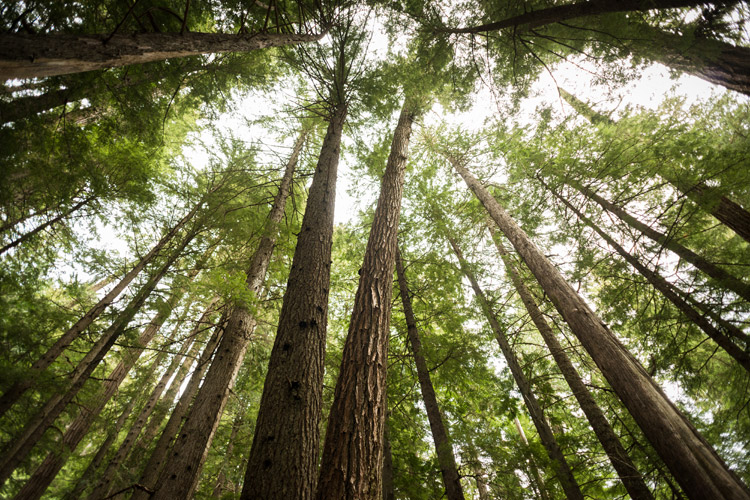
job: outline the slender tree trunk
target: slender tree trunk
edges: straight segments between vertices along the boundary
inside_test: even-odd
[[[165,462],[167,454],[175,436],[183,423],[183,419],[197,393],[204,376],[223,334],[225,322],[223,317],[206,345],[185,389],[182,394],[153,450],[140,478],[134,489],[131,500],[148,500],[155,490],[159,476]],[[206,319],[211,310],[203,314]]]
[[[516,356],[513,352],[505,334],[493,311],[491,306],[463,255],[452,236],[446,234],[451,246],[459,260],[461,269],[464,274],[469,280],[484,313],[492,328],[504,357],[522,395],[527,408],[541,440],[552,462],[558,478],[567,498],[571,500],[583,500],[583,495],[575,478],[538,402]]]
[[[477,463],[474,468],[474,472],[476,485],[479,497],[479,500],[490,500],[489,488],[485,479],[484,472],[481,467],[479,463]]]
[[[525,450],[529,451],[529,465],[532,471],[533,478],[531,478],[531,484],[535,486],[541,500],[549,500],[549,496],[542,476],[537,465],[532,452],[526,435],[520,421],[516,415],[514,418],[514,423]]]
[[[4,102],[0,101],[0,124],[17,121],[35,116],[39,113],[79,100],[84,96],[84,87],[82,87],[53,90],[41,95],[25,96],[17,98],[10,102]]]
[[[528,313],[537,329],[542,336],[554,359],[576,399],[579,403],[591,426],[632,499],[637,500],[652,500],[653,496],[600,408],[586,386],[547,322],[532,295],[522,280],[502,243],[495,236],[495,229],[489,224],[489,229],[493,236],[493,240],[515,287]]]
[[[750,354],[733,342],[729,335],[742,336],[743,332],[739,329],[735,332],[731,330],[725,333],[712,324],[707,318],[689,304],[682,296],[682,292],[678,290],[657,273],[649,269],[634,256],[629,253],[610,236],[601,229],[590,219],[583,214],[566,199],[545,184],[546,188],[576,215],[582,221],[599,235],[603,239],[627,262],[634,268],[657,290],[681,312],[713,340],[745,369],[750,371]],[[736,328],[728,324],[724,323],[732,328]]]
[[[382,500],[395,500],[394,484],[393,461],[390,437],[389,426],[387,420],[384,429],[384,450],[383,473],[383,491]]]
[[[26,457],[36,443],[81,389],[104,357],[124,331],[134,316],[141,308],[156,286],[195,235],[190,232],[183,240],[157,272],[152,275],[149,280],[107,330],[78,364],[69,379],[67,391],[52,396],[38,414],[32,418],[22,432],[5,449],[4,458],[0,467],[0,482],[4,482]],[[74,450],[101,409],[117,389],[129,370],[134,364],[138,356],[127,356],[127,361],[119,363],[109,376],[102,394],[93,411],[81,414],[68,428],[63,438],[63,449],[49,454],[17,496],[18,499],[39,498],[68,458],[65,449]],[[161,325],[150,324],[147,328],[139,342],[147,342],[155,335]],[[167,318],[160,318],[161,323]]]
[[[588,103],[584,102],[568,92],[564,89],[558,87],[558,91],[565,101],[579,114],[586,118],[590,122],[595,125],[601,124],[608,125],[614,125],[616,122],[608,116],[594,110]]]
[[[0,34],[0,80],[31,78],[75,73],[209,53],[242,52],[315,41],[323,37],[325,33],[315,34],[276,34],[264,33],[242,34],[198,33],[143,33],[139,34],[87,35],[59,34],[44,35]]]
[[[699,500],[708,498],[749,499],[750,493],[739,479],[669,400],[643,368],[564,279],[560,273],[473,175],[458,162],[453,162],[454,166],[526,263],[567,323],[604,375],[689,498]]]
[[[649,238],[670,250],[715,280],[717,284],[736,293],[750,303],[750,284],[745,283],[674,240],[671,236],[662,233],[654,229],[635,218],[619,206],[610,202],[598,195],[589,188],[571,180],[568,184],[597,203],[606,210],[614,214],[623,221]]]
[[[199,203],[168,232],[159,241],[120,281],[113,289],[109,291],[106,295],[69,329],[32,365],[29,376],[7,389],[0,398],[0,416],[4,415],[7,410],[21,397],[25,391],[34,386],[39,378],[39,374],[50,366],[75,339],[119,296],[132,281],[164,248],[196,213],[202,203]]]
[[[224,455],[217,478],[216,483],[211,496],[214,498],[221,498],[226,490],[226,486],[228,481],[226,475],[226,470],[229,466],[231,462],[235,443],[240,430],[244,426],[243,415],[244,414],[240,413],[235,416],[226,450],[224,451]],[[235,493],[235,489],[233,488],[231,493]]]
[[[197,485],[201,470],[243,360],[257,321],[249,307],[236,305],[228,315],[228,322],[206,377],[188,413],[160,477],[151,500],[165,500],[191,497]],[[279,223],[283,217],[295,170],[307,133],[302,131],[297,139],[271,210],[265,231],[248,269],[246,285],[255,298],[260,294],[278,235]]]
[[[399,218],[410,136],[417,109],[407,96],[402,109],[395,131],[381,186],[381,190],[365,253],[341,365],[327,427],[316,494],[318,500],[335,499],[380,500],[382,496],[383,436],[386,414],[386,375],[388,340]]]
[[[276,335],[270,359],[245,476],[241,499],[270,500],[282,498],[310,499],[315,486],[315,477],[319,451],[319,427],[322,397],[334,207],[341,138],[348,108],[341,103],[332,112],[313,178],[285,292]]]
[[[396,267],[399,287],[407,328],[407,332],[417,370],[417,374],[432,434],[448,500],[464,500],[464,496],[457,467],[452,445],[444,424],[430,376],[427,364],[422,352],[421,342],[416,324],[416,319],[413,311],[403,263],[400,253],[397,247],[396,252]]]

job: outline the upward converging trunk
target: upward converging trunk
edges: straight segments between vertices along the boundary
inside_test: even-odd
[[[549,500],[549,495],[544,481],[537,465],[526,435],[518,416],[514,416],[514,423],[524,449],[529,453],[529,457],[528,461],[531,471],[530,482],[533,488],[535,486],[541,500]]]
[[[400,115],[394,134],[360,274],[360,278],[329,417],[323,450],[316,496],[318,500],[337,499],[382,500],[383,435],[386,415],[386,394],[385,390],[388,340],[396,249],[396,242],[408,149],[416,107],[407,96]]]
[[[278,34],[264,33],[242,34],[200,33],[142,33],[138,34],[89,35],[61,34],[38,35],[20,34],[0,34],[0,80],[53,76],[129,65],[182,57],[211,53],[242,52],[315,41],[323,37],[325,33],[315,34]]]
[[[476,297],[495,335],[501,350],[516,383],[523,397],[526,406],[539,435],[540,439],[552,462],[558,479],[568,500],[584,500],[583,495],[566,459],[552,431],[515,354],[512,350],[507,338],[474,274],[452,236],[446,234],[451,246],[459,261],[462,272],[469,280]]]
[[[347,104],[339,104],[333,109],[314,174],[285,292],[276,335],[265,382],[241,496],[242,500],[290,498],[309,499],[314,489],[315,473],[319,450],[319,424],[321,413],[324,362],[335,194],[341,139],[347,112]]]
[[[400,252],[397,247],[396,254],[396,266],[398,282],[407,328],[407,333],[417,370],[417,374],[425,406],[446,491],[446,497],[450,500],[464,500],[464,496],[453,450],[438,404],[425,358],[423,354],[415,317],[411,303],[410,293]]]
[[[152,496],[153,500],[190,497],[195,487],[225,406],[241,366],[257,321],[247,305],[235,305],[229,314],[222,338],[202,386],[197,394],[170,454],[170,458],[161,474],[156,491]],[[253,256],[247,273],[246,286],[255,298],[260,294],[278,235],[278,227],[284,213],[299,155],[303,147],[307,132],[302,132],[297,139],[273,204],[263,236]]]
[[[594,399],[550,327],[528,288],[527,288],[504,246],[495,236],[495,230],[492,224],[488,224],[494,242],[515,287],[530,317],[543,339],[596,435],[632,499],[637,500],[652,500],[653,496],[599,406]]]
[[[732,500],[749,500],[750,493],[745,486],[664,394],[634,357],[624,347],[508,214],[470,172],[458,162],[453,162],[454,166],[525,262],[572,330],[604,375],[689,498],[696,500],[711,498],[724,498]]]

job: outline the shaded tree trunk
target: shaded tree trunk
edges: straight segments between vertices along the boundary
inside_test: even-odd
[[[750,493],[739,479],[669,400],[643,368],[565,280],[560,273],[473,175],[455,160],[453,165],[490,214],[492,218],[525,262],[583,346],[600,369],[615,392],[620,398],[688,496],[696,500],[708,498],[749,499]]]
[[[226,486],[228,481],[226,475],[226,470],[230,465],[234,449],[234,445],[240,430],[244,424],[243,415],[240,413],[235,417],[226,450],[224,452],[224,458],[220,467],[215,486],[211,496],[214,498],[221,498],[226,490]],[[235,489],[232,487],[232,493],[235,493]]]
[[[382,500],[383,436],[386,414],[386,374],[388,341],[396,250],[396,243],[408,148],[416,107],[407,96],[399,117],[382,181],[380,194],[365,253],[347,337],[344,347],[340,371],[334,392],[334,398],[329,416],[316,494],[318,500],[337,499]]]
[[[547,322],[528,288],[527,288],[504,246],[495,236],[495,229],[488,223],[494,242],[515,287],[529,315],[544,341],[590,424],[617,473],[633,500],[652,500],[653,496],[600,408],[586,386]]]
[[[541,440],[551,460],[558,479],[568,500],[583,500],[584,497],[565,457],[550,427],[515,354],[512,349],[503,330],[494,313],[490,304],[463,255],[452,236],[446,234],[451,246],[459,261],[461,270],[470,282],[476,297],[495,335],[501,350],[516,383],[522,395],[527,408]]]
[[[407,333],[417,370],[417,374],[432,434],[446,492],[446,497],[450,500],[464,500],[464,496],[457,467],[452,445],[444,424],[430,376],[427,364],[422,352],[421,342],[417,328],[415,315],[412,308],[410,295],[404,267],[398,247],[396,253],[396,266],[398,282],[407,328]]]
[[[389,427],[387,421],[384,428],[384,449],[383,472],[383,491],[382,500],[395,500],[394,484],[393,463],[392,451],[391,447]]]
[[[85,95],[84,86],[79,86],[81,87],[52,90],[40,95],[26,96],[20,97],[8,102],[4,102],[0,101],[0,124],[17,121],[31,117],[43,112],[81,99]]]
[[[514,422],[515,426],[525,450],[527,450],[529,454],[529,458],[528,462],[532,472],[533,477],[531,479],[530,483],[535,486],[541,500],[549,500],[549,495],[548,495],[545,483],[537,465],[530,447],[528,440],[521,423],[517,416],[514,416]]]
[[[152,500],[165,500],[191,497],[199,479],[201,470],[231,391],[242,364],[257,321],[249,306],[237,305],[231,311],[221,340],[202,386],[198,392],[170,453],[170,457],[161,474]],[[260,294],[278,235],[279,225],[284,213],[299,155],[305,142],[307,132],[302,132],[297,139],[271,210],[263,236],[253,256],[247,273],[246,286],[255,298]]]
[[[337,174],[342,133],[347,114],[347,104],[339,104],[333,109],[314,174],[282,304],[276,336],[270,358],[241,495],[242,500],[288,498],[309,499],[314,489],[319,449],[319,426],[321,412],[333,224]]]

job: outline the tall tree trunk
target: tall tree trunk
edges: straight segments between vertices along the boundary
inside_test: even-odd
[[[287,498],[309,499],[315,486],[315,476],[319,450],[319,426],[321,412],[331,255],[335,196],[341,138],[347,113],[347,104],[339,104],[333,109],[314,174],[285,292],[265,382],[241,495],[242,500]]]
[[[541,500],[549,500],[549,496],[546,487],[545,483],[537,465],[530,447],[528,440],[521,423],[516,415],[514,418],[514,423],[524,448],[529,454],[529,458],[528,462],[532,472],[532,475],[530,483],[535,486]]]
[[[315,34],[279,34],[263,33],[241,34],[201,33],[141,33],[137,34],[90,35],[58,34],[43,35],[11,34],[0,34],[0,80],[42,77],[75,73],[209,53],[242,52],[315,41],[323,37],[325,33]]]
[[[657,273],[651,270],[641,263],[636,257],[629,253],[610,236],[576,208],[566,199],[545,184],[546,188],[576,215],[582,221],[599,235],[603,239],[627,262],[634,268],[657,290],[681,312],[713,340],[745,369],[750,371],[750,354],[735,343],[730,336],[745,337],[744,332],[726,322],[722,323],[724,327],[728,326],[729,330],[725,332],[720,330],[709,321],[706,317],[693,307],[683,297],[681,292]]]
[[[0,101],[0,124],[17,121],[35,116],[39,113],[76,101],[84,97],[84,86],[78,86],[80,87],[52,90],[43,94],[19,97],[10,102],[4,102]]]
[[[552,462],[558,478],[568,500],[583,500],[584,497],[564,455],[550,427],[515,354],[512,349],[502,328],[495,315],[490,304],[463,255],[452,236],[446,233],[451,246],[459,261],[462,272],[468,278],[485,315],[492,328],[504,357],[522,395],[527,408],[541,440]]]
[[[525,262],[553,303],[599,368],[688,496],[692,499],[723,498],[734,500],[749,500],[750,493],[739,479],[670,401],[643,368],[565,280],[560,273],[473,175],[457,161],[452,163]]]
[[[568,92],[564,89],[557,87],[560,94],[576,112],[586,118],[590,122],[595,125],[603,124],[606,125],[614,125],[616,122],[608,116],[594,110],[588,103],[584,102]]]
[[[66,382],[68,388],[63,392],[51,396],[44,406],[27,424],[22,431],[5,446],[0,464],[0,484],[4,483],[11,475],[14,469],[19,466],[37,442],[84,385],[101,361],[124,331],[132,319],[141,308],[156,286],[195,235],[195,231],[184,236],[177,248],[173,250],[165,263],[154,273],[110,326],[105,331],[90,350],[77,365]]]
[[[212,492],[212,497],[220,499],[224,494],[228,480],[226,476],[226,471],[231,462],[235,443],[240,430],[244,426],[243,414],[240,413],[236,415],[233,423],[226,450],[224,452],[224,456],[217,477],[216,484]],[[236,493],[233,485],[231,493]]]
[[[341,365],[327,427],[316,494],[318,500],[332,499],[382,500],[383,436],[386,414],[386,375],[388,340],[399,218],[410,135],[417,110],[415,104],[407,97],[402,108],[394,134],[364,258],[347,337],[344,346]]]
[[[165,500],[190,497],[197,485],[201,470],[243,360],[257,321],[249,307],[237,305],[231,310],[222,338],[205,379],[188,413],[160,477],[151,500]],[[307,134],[304,130],[299,136],[286,166],[285,172],[268,219],[264,234],[254,255],[247,273],[246,287],[255,298],[260,294],[278,235],[279,225],[285,211],[286,201],[290,192],[294,172]]]
[[[23,394],[28,389],[34,386],[38,379],[38,375],[50,366],[81,333],[92,324],[95,319],[119,296],[132,281],[164,248],[187,223],[191,220],[198,210],[201,204],[200,202],[171,229],[158,242],[120,281],[117,285],[104,296],[69,329],[32,365],[29,376],[13,385],[5,391],[0,399],[0,416],[4,415]]]
[[[404,268],[399,249],[396,248],[396,266],[398,282],[407,328],[407,332],[417,370],[417,374],[432,434],[448,500],[464,500],[464,496],[457,467],[452,445],[445,427],[431,379],[426,361],[422,353],[421,342],[417,328]]]
[[[175,436],[183,423],[183,419],[189,408],[197,392],[223,334],[226,319],[222,317],[211,338],[207,343],[187,384],[171,414],[152,452],[139,480],[133,487],[133,494],[130,500],[148,500],[154,491],[169,450]],[[204,314],[196,328],[200,327],[202,323],[213,312],[210,307]],[[150,440],[143,443],[148,445]]]
[[[527,288],[504,246],[495,235],[494,226],[488,224],[494,242],[515,287],[529,315],[543,339],[576,399],[579,403],[591,426],[629,494],[633,500],[652,500],[653,496],[600,408],[586,386],[547,322],[528,288]]]
[[[623,221],[649,238],[670,250],[715,280],[717,284],[736,293],[750,303],[750,284],[745,283],[691,250],[674,240],[673,237],[660,232],[643,223],[630,214],[621,207],[603,198],[586,186],[574,181],[569,181],[567,183],[608,211],[614,214]]]

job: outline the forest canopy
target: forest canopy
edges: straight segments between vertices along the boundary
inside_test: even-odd
[[[515,499],[750,499],[750,7],[746,1],[644,0],[530,0],[519,2],[298,0],[294,1],[30,0],[0,5],[0,498],[24,499]]]

